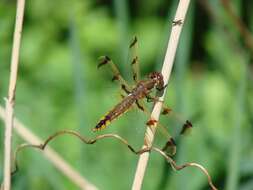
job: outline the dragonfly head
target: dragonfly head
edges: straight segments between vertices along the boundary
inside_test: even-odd
[[[148,78],[152,79],[155,83],[155,87],[159,90],[159,89],[162,90],[164,86],[164,82],[162,74],[159,72],[153,72],[149,74]]]

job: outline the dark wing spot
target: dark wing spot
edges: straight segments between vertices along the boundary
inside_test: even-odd
[[[112,81],[119,80],[119,75],[114,75],[112,79]]]
[[[184,124],[180,133],[181,134],[185,134],[188,130],[189,132],[189,128],[190,129],[194,126],[192,124],[188,119]]]
[[[168,150],[168,147],[176,146],[175,140],[172,138],[170,138],[166,143],[164,147],[162,149],[164,152],[167,148]]]
[[[111,59],[107,56],[103,56],[101,59],[101,60],[98,65],[97,68],[101,67],[102,66],[109,63],[110,60],[111,62]]]
[[[132,65],[137,63],[138,57],[137,55],[136,57],[134,57],[131,63]]]
[[[149,126],[155,125],[156,122],[157,124],[157,120],[153,119],[151,119],[145,124]]]
[[[133,76],[133,80],[136,81],[137,77],[136,72]]]
[[[176,154],[176,144],[173,138],[170,138],[162,149],[163,151],[172,156]]]
[[[132,48],[137,42],[137,37],[135,35],[134,38],[129,47],[130,48]]]
[[[173,110],[169,108],[164,108],[162,112],[162,115],[165,115],[171,112]]]

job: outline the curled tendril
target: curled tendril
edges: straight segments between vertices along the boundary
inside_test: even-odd
[[[96,136],[95,138],[89,139],[86,138],[79,133],[75,131],[71,130],[63,130],[55,133],[47,138],[44,142],[44,143],[38,145],[30,144],[22,144],[18,146],[15,152],[14,157],[15,166],[14,170],[11,175],[13,175],[18,172],[19,168],[17,159],[18,153],[22,150],[26,148],[34,148],[42,150],[44,150],[49,143],[49,142],[53,141],[56,137],[61,136],[67,134],[72,135],[76,137],[84,143],[87,144],[93,144],[97,142],[98,140],[108,138],[114,138],[118,140],[122,143],[127,146],[130,151],[137,155],[143,154],[143,153],[151,151],[154,151],[162,155],[171,166],[174,170],[179,170],[183,169],[187,167],[195,167],[199,169],[207,176],[209,185],[210,186],[212,190],[217,190],[217,189],[212,182],[211,176],[209,174],[207,170],[202,165],[195,163],[190,162],[182,165],[177,165],[175,161],[164,151],[166,150],[162,150],[156,147],[145,147],[141,149],[138,150],[134,148],[129,144],[127,140],[116,134],[105,134]]]

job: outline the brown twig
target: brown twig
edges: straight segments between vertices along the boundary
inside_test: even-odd
[[[79,134],[78,132],[71,130],[61,130],[63,131],[59,131],[50,136],[45,140],[43,144],[36,145],[32,144],[22,144],[19,146],[17,148],[15,152],[14,158],[15,162],[15,168],[13,172],[11,173],[15,174],[16,173],[18,169],[17,158],[18,153],[23,149],[29,147],[31,147],[39,149],[44,150],[48,144],[50,142],[56,138],[56,137],[61,136],[67,134],[72,135],[80,139],[83,143],[88,144],[93,144],[97,142],[98,140],[106,138],[114,138],[118,140],[122,143],[126,145],[129,149],[131,151],[136,154],[140,154],[147,151],[150,151],[150,148],[142,149],[138,151],[135,150],[125,139],[120,136],[116,134],[108,134],[100,135],[96,137],[93,139],[87,139]]]
[[[195,163],[186,163],[182,165],[177,165],[175,161],[167,154],[162,150],[158,148],[154,147],[149,147],[141,148],[140,150],[136,150],[134,147],[129,144],[127,140],[116,134],[105,134],[97,136],[96,137],[92,139],[88,139],[83,136],[77,132],[72,130],[63,130],[57,132],[46,139],[43,144],[36,145],[30,144],[23,144],[18,147],[15,152],[15,168],[14,173],[17,172],[18,168],[18,164],[17,159],[18,153],[25,148],[32,147],[30,148],[35,148],[43,150],[47,147],[48,144],[56,138],[60,136],[68,134],[68,135],[72,135],[76,137],[86,144],[93,144],[100,140],[107,138],[114,138],[118,140],[123,144],[127,146],[128,149],[132,152],[137,155],[141,155],[144,153],[148,152],[153,151],[157,152],[163,156],[171,166],[173,168],[176,170],[180,170],[185,168],[188,167],[196,167],[202,171],[207,177],[208,178],[208,182],[212,190],[217,190],[217,188],[213,185],[212,180],[208,172],[202,165]]]
[[[196,163],[190,162],[186,163],[182,165],[177,165],[175,161],[173,159],[160,149],[155,147],[154,147],[151,149],[161,154],[167,161],[175,170],[181,170],[187,167],[195,167],[199,169],[207,176],[209,185],[210,186],[212,190],[218,190],[213,183],[211,177],[208,172],[206,168],[205,168],[201,165]]]
[[[231,6],[231,1],[225,0],[223,0],[221,1],[225,10],[230,17],[236,27],[240,33],[240,34],[242,37],[246,46],[253,52],[253,37],[252,35],[246,26],[240,18],[240,17],[237,16]]]
[[[71,166],[56,152],[51,148],[47,146],[47,149],[42,152],[45,157],[60,171],[75,184],[80,188],[78,189],[89,190],[96,190],[97,188],[86,179],[82,176]],[[14,118],[14,129],[17,134],[23,139],[30,144],[41,144],[42,140],[40,139],[34,134],[25,126],[21,122]],[[0,118],[4,121],[5,119],[5,115],[4,110],[5,109],[0,106]]]
[[[171,21],[172,23],[172,28],[164,61],[162,70],[161,72],[164,78],[165,85],[166,84],[168,84],[173,64],[178,43],[181,32],[182,27],[185,20],[186,13],[190,2],[190,0],[180,0],[178,6],[174,20],[175,21]],[[132,187],[132,190],[137,190],[141,189],[142,184],[145,172],[149,157],[149,152],[144,153],[140,155],[140,156],[135,174],[135,176]],[[156,124],[147,127],[144,139],[144,143],[143,148],[152,146],[156,130]],[[163,101],[166,93],[166,89],[165,89],[162,97],[155,104],[151,115],[151,119],[155,119],[157,121],[159,120],[159,116],[161,111]]]
[[[227,41],[225,42],[228,43],[230,45],[234,52],[241,54],[243,53],[242,45],[241,47],[238,43],[238,41],[236,38],[232,33],[230,29],[226,26],[224,22],[220,21],[222,20],[210,3],[208,0],[198,0],[199,3],[203,8],[212,21],[213,22],[217,25],[219,29],[221,29],[222,34],[223,34]],[[242,56],[244,56],[243,54]]]
[[[9,190],[11,187],[11,153],[12,139],[13,117],[14,112],[15,96],[16,83],[17,79],[18,68],[19,58],[20,44],[22,31],[23,19],[25,4],[25,0],[18,0],[17,5],[16,19],[14,35],[12,54],[11,62],[10,79],[9,84],[8,99],[6,99],[6,115],[5,126],[6,126],[5,130],[4,151],[4,186],[4,190]]]

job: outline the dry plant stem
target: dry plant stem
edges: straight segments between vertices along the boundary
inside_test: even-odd
[[[185,20],[185,18],[190,1],[191,0],[180,0],[178,6],[174,20],[174,22],[178,24],[173,24],[169,41],[164,61],[162,70],[161,72],[164,78],[165,85],[166,84],[168,84],[173,64],[178,43],[182,27]],[[135,175],[134,181],[132,186],[132,190],[137,190],[141,189],[142,184],[145,172],[149,157],[149,152],[140,155]],[[144,139],[144,148],[147,147],[151,147],[153,142],[154,137],[156,130],[156,124],[153,126],[147,127]],[[158,121],[162,106],[162,102],[164,99],[166,92],[166,88],[165,91],[163,95],[160,99],[161,101],[156,102],[153,109],[151,116],[151,118],[156,120]],[[181,21],[182,22],[177,22],[177,21]]]
[[[6,129],[5,127],[4,152],[4,190],[9,190],[11,187],[11,153],[12,139],[13,117],[14,108],[15,100],[15,94],[17,75],[18,71],[19,55],[20,45],[22,30],[24,12],[25,4],[25,0],[18,0],[17,3],[17,8],[15,26],[13,45],[11,63],[10,79],[9,84],[8,99],[6,99],[6,118],[5,123]]]
[[[57,132],[46,139],[43,144],[37,144],[39,145],[31,144],[23,144],[18,147],[15,152],[15,164],[16,168],[15,173],[18,169],[18,165],[17,160],[18,153],[25,148],[30,148],[28,147],[44,150],[49,143],[49,142],[54,140],[58,137],[66,134],[74,136],[80,139],[83,143],[88,144],[93,144],[97,142],[99,140],[107,138],[114,138],[118,140],[123,144],[127,146],[130,151],[137,155],[140,155],[150,151],[155,151],[157,152],[164,157],[171,166],[173,168],[176,170],[180,170],[185,168],[188,167],[195,167],[199,169],[207,176],[209,185],[212,189],[213,190],[217,190],[217,189],[213,184],[210,176],[208,172],[204,167],[199,164],[195,163],[186,163],[182,165],[177,165],[175,161],[161,149],[154,147],[146,147],[139,150],[137,150],[130,145],[127,140],[116,134],[107,134],[99,135],[92,139],[87,139],[77,132],[72,130],[63,130]]]
[[[44,152],[43,150],[43,155],[60,171],[75,184],[81,189],[90,190],[96,190],[97,188],[87,180],[83,177],[75,170],[57,153],[52,149],[49,146]],[[19,121],[16,119],[14,119],[14,129],[18,135],[30,144],[41,144],[42,140],[40,139],[35,135],[26,127]],[[0,118],[4,121],[5,119],[5,115],[4,110],[5,109],[0,106]]]
[[[212,182],[211,176],[209,174],[206,168],[205,168],[201,165],[196,163],[190,162],[186,163],[182,165],[177,165],[175,161],[169,156],[166,153],[159,149],[155,147],[154,147],[151,149],[161,154],[170,164],[175,170],[179,170],[183,169],[187,167],[195,167],[199,169],[207,176],[209,185],[210,186],[212,190],[218,190],[214,185]]]
[[[253,52],[253,37],[252,35],[241,19],[236,15],[231,6],[231,1],[225,0],[223,0],[221,1],[223,5],[225,10],[231,18],[236,27],[239,31],[244,40],[245,45]]]
[[[222,20],[218,15],[216,12],[216,10],[211,5],[209,1],[207,0],[199,0],[200,5],[203,7],[208,15],[212,20],[222,31],[225,35],[229,44],[233,49],[233,51],[241,53],[243,52],[243,50],[238,44],[237,37],[234,36],[231,31],[221,20]],[[245,38],[246,37],[241,34],[243,39],[246,40]],[[249,47],[247,46],[247,48],[251,48]],[[246,45],[248,44],[243,44]]]

